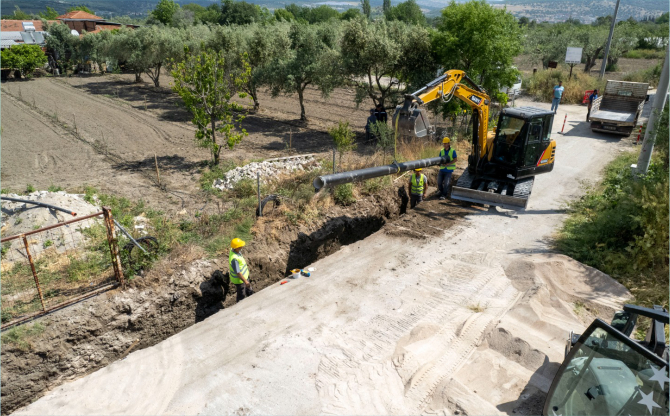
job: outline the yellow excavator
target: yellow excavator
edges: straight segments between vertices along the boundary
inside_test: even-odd
[[[555,113],[532,107],[506,108],[501,111],[496,130],[488,132],[490,99],[485,90],[468,77],[462,70],[449,70],[419,90],[406,96],[403,104],[397,106],[393,119],[394,128],[399,136],[422,137],[435,135],[435,128],[430,123],[425,110],[420,105],[439,99],[449,102],[454,96],[469,104],[473,112],[472,154],[468,158],[468,167],[452,188],[450,198],[516,210],[526,208],[533,184],[535,175],[550,172],[554,165],[556,142],[550,138]]]

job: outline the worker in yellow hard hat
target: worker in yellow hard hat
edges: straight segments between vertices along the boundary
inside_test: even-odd
[[[234,238],[231,242],[231,248],[229,256],[229,270],[230,282],[235,285],[237,294],[237,302],[253,294],[249,278],[249,270],[245,259],[241,254],[242,247],[245,247],[245,242],[238,238]]]
[[[442,200],[446,199],[453,172],[456,168],[457,156],[456,151],[451,147],[450,138],[445,136],[442,141],[444,148],[440,151],[439,156],[447,162],[440,165],[440,170],[438,174],[438,191],[440,195],[439,199]]]
[[[412,174],[410,178],[409,184],[410,192],[410,208],[412,209],[421,202],[425,199],[428,185],[427,181],[427,177],[421,173],[422,169],[417,167]]]

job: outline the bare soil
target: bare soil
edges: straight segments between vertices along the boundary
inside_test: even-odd
[[[77,192],[88,184],[106,193],[144,202],[171,215],[216,209],[212,196],[201,191],[198,182],[201,170],[210,157],[207,150],[196,147],[189,115],[168,87],[155,88],[146,83],[134,84],[132,74],[39,79],[3,83],[2,130],[2,188],[21,191],[29,184],[41,190],[53,185]],[[30,403],[59,384],[84,376],[123,357],[131,351],[150,346],[235,303],[234,289],[224,284],[227,258],[205,259],[204,253],[191,247],[181,247],[153,268],[147,277],[132,281],[130,290],[109,292],[39,319],[47,330],[21,344],[4,344],[2,351],[2,415]],[[289,269],[303,267],[373,233],[388,223],[387,234],[424,240],[449,228],[469,212],[469,208],[430,198],[407,216],[407,192],[397,188],[363,199],[348,207],[332,206],[322,218],[310,224],[289,225],[281,210],[269,211],[254,227],[255,237],[245,254],[251,267],[256,292],[285,277]],[[303,153],[331,154],[332,142],[326,130],[338,121],[348,121],[359,133],[358,155],[370,155],[375,148],[362,142],[368,107],[356,108],[353,91],[338,90],[325,99],[316,89],[306,92],[307,123],[300,122],[297,97],[260,95],[261,111],[247,116],[242,126],[250,133],[236,149],[224,151],[222,158],[240,162]],[[157,186],[154,156],[158,160],[162,187]],[[170,77],[165,75],[162,81],[167,86]],[[427,172],[434,182],[435,172]]]
[[[192,247],[181,247],[163,260],[144,278],[132,280],[129,290],[108,292],[42,318],[38,321],[47,329],[43,333],[28,340],[29,348],[13,344],[2,344],[2,414],[7,414],[34,401],[55,387],[93,372],[123,358],[131,351],[151,346],[235,303],[235,287],[226,283],[227,258],[203,259],[203,253]],[[252,275],[252,285],[257,292],[284,278],[290,269],[304,267],[337,251],[340,247],[360,240],[384,227],[388,235],[404,239],[424,239],[438,234],[458,223],[472,208],[444,202],[432,197],[404,215],[407,210],[407,192],[400,186],[360,200],[349,207],[333,206],[321,220],[309,225],[287,225],[280,210],[270,211],[254,227],[255,239],[245,251]]]
[[[191,215],[212,199],[200,190],[198,182],[201,170],[211,158],[208,150],[197,147],[189,113],[178,105],[181,99],[169,89],[170,76],[164,73],[161,88],[155,88],[147,83],[134,83],[132,75],[109,74],[58,78],[51,77],[2,83],[3,102],[2,113],[3,140],[2,145],[3,160],[2,179],[3,188],[22,192],[28,183],[42,190],[51,185],[60,186],[69,191],[77,191],[88,184],[103,192],[126,197],[132,200],[144,200],[149,206],[174,214],[185,209]],[[296,96],[281,96],[273,98],[266,91],[260,94],[261,111],[248,114],[242,125],[250,135],[232,150],[224,149],[222,158],[237,162],[306,153],[329,154],[332,150],[332,140],[326,131],[339,121],[347,121],[358,134],[358,154],[366,155],[374,152],[374,146],[364,143],[364,127],[370,103],[363,103],[359,109],[355,104],[353,91],[338,89],[325,99],[318,90],[310,89],[304,94],[309,122],[300,122],[298,101]],[[158,187],[154,157],[158,162],[162,188]],[[204,211],[214,207],[211,203]]]

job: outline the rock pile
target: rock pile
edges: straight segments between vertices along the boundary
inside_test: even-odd
[[[267,160],[262,162],[253,162],[241,167],[237,167],[226,173],[224,178],[215,180],[213,186],[220,190],[232,189],[237,182],[243,179],[255,179],[258,172],[261,180],[264,183],[282,173],[297,171],[313,170],[320,166],[319,162],[315,159],[313,155],[305,155],[303,156],[295,156],[283,158]]]
[[[78,217],[74,217],[62,212],[31,204],[2,200],[2,237],[17,235],[98,212],[100,208],[84,200],[84,195],[78,194],[69,194],[63,191],[56,192],[39,191],[26,195],[9,194],[5,196],[44,203],[68,209],[76,213]],[[30,236],[29,241],[32,256],[38,257],[45,251],[65,252],[79,246],[85,238],[81,231],[102,219],[92,218],[86,220]],[[3,246],[2,262],[4,267],[17,260],[26,259],[22,239],[17,239]]]

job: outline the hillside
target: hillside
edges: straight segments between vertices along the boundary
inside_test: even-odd
[[[498,7],[505,7],[517,17],[524,16],[541,21],[553,22],[566,20],[571,17],[579,19],[587,23],[593,21],[596,17],[611,14],[614,9],[615,1],[581,0],[488,0]],[[65,12],[66,9],[75,5],[83,4],[95,11],[97,15],[107,18],[126,15],[138,17],[146,16],[159,0],[88,0],[83,2],[72,0],[3,0],[2,5],[3,15],[8,15],[18,6],[26,13],[37,13],[44,10],[49,6],[60,12]],[[620,6],[619,18],[626,19],[632,16],[637,19],[647,16],[657,16],[669,10],[668,2],[663,0],[631,0]],[[358,7],[359,1],[298,0],[294,1],[280,0],[252,0],[248,1],[273,9],[280,8],[291,3],[306,5],[328,5],[339,10]],[[445,0],[418,0],[417,2],[427,15],[435,15],[449,3]],[[180,4],[196,3],[205,6],[218,2],[214,0],[181,0]],[[371,6],[376,7],[382,5],[382,0],[371,0]]]

